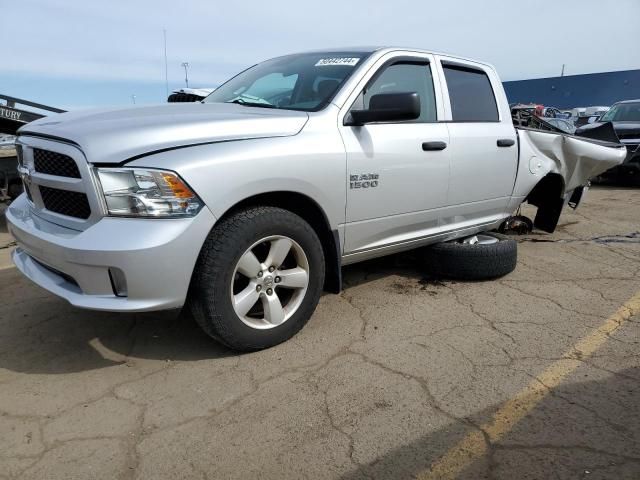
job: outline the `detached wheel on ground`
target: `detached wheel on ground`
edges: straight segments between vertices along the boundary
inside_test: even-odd
[[[515,269],[517,261],[517,245],[516,241],[504,235],[493,233],[483,233],[469,237],[448,242],[435,244],[424,249],[423,257],[427,270],[435,276],[465,280],[480,280],[496,278],[506,275]]]
[[[325,267],[322,246],[313,228],[299,216],[283,209],[272,207],[253,207],[233,213],[214,227],[203,247],[194,272],[188,300],[188,305],[196,321],[207,333],[232,349],[246,351],[268,348],[291,338],[307,323],[318,303],[324,281]]]

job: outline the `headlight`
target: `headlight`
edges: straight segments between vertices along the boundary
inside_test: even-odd
[[[165,217],[186,217],[196,215],[202,207],[202,202],[177,174],[169,171],[131,168],[97,168],[96,172],[102,188],[109,215],[120,216]]]

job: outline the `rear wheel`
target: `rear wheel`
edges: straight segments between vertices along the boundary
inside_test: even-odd
[[[204,245],[194,273],[188,303],[195,319],[206,332],[226,345],[237,350],[254,350],[267,348],[287,340],[298,332],[310,318],[318,302],[324,280],[324,260],[322,247],[314,230],[300,217],[288,211],[272,207],[254,207],[231,215],[214,228]]]

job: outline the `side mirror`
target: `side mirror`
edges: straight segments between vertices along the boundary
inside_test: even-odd
[[[350,112],[351,116],[351,120],[344,125],[361,126],[368,123],[379,122],[385,122],[411,120],[417,119],[420,115],[420,102],[419,95],[414,92],[408,92],[404,93],[390,93],[378,94],[371,97],[368,110],[353,110]]]

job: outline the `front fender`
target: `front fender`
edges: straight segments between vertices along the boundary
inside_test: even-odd
[[[289,137],[247,140],[217,143],[163,152],[135,160],[127,166],[164,168],[176,171],[189,184],[217,218],[221,216],[234,205],[255,195],[279,191],[289,191],[302,194],[312,199],[324,210],[332,230],[345,222],[346,174],[346,153],[336,130],[335,135],[319,133]]]

